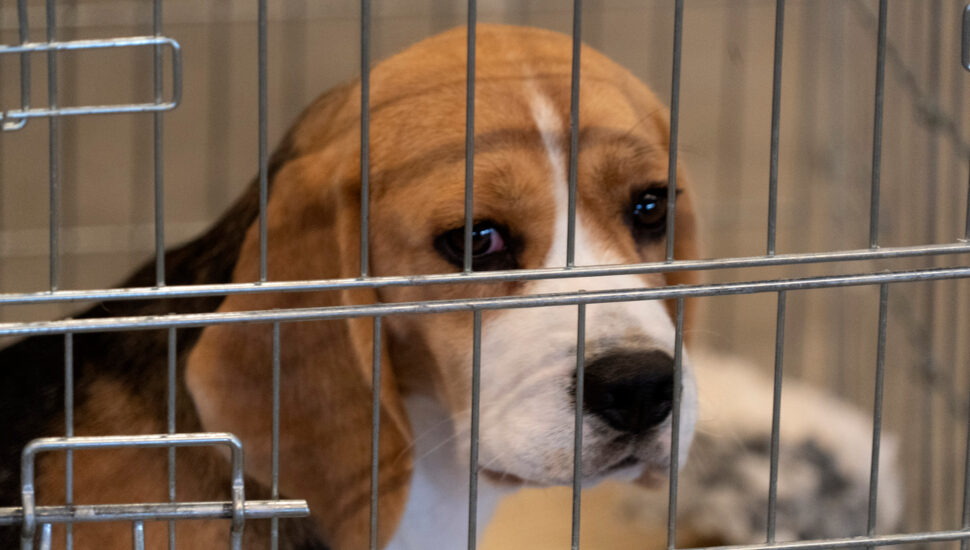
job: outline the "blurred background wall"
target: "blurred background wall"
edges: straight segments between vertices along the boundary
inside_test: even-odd
[[[786,17],[781,116],[778,253],[813,252],[867,248],[878,1],[874,0],[789,0]],[[684,23],[680,150],[697,188],[705,258],[764,254],[768,179],[774,0],[687,0]],[[961,0],[889,0],[880,245],[895,246],[956,242],[963,234],[968,195],[968,74],[959,66]],[[164,168],[167,241],[173,245],[196,235],[228,206],[257,172],[256,2],[220,0],[165,0],[163,33],[180,41],[184,52],[184,102],[164,117]],[[895,286],[891,292],[887,368],[886,429],[898,435],[906,461],[908,530],[957,527],[960,519],[970,363],[970,280]],[[153,179],[151,114],[63,118],[59,132],[63,215],[61,289],[110,287],[153,253]],[[321,92],[359,73],[359,3],[349,0],[278,0],[269,3],[269,132],[271,147],[308,102]],[[789,293],[784,376],[806,379],[871,410],[879,288],[856,287]],[[0,133],[0,292],[40,291],[48,289],[48,129],[41,119],[16,132]],[[629,68],[669,102],[673,8],[668,0],[585,0],[583,39]],[[152,51],[143,48],[62,55],[58,69],[61,104],[72,105],[152,100]],[[770,372],[774,355],[775,295],[703,298],[690,344],[741,357]],[[372,58],[376,61],[422,38],[465,22],[464,2],[456,0],[386,0],[373,3]],[[151,34],[151,2],[122,0],[61,0],[57,10],[59,40]],[[968,263],[965,256],[707,272],[707,281],[776,278]],[[571,2],[480,0],[480,21],[533,25],[570,32]],[[17,57],[0,55],[0,108],[12,108],[20,101]],[[0,322],[45,319],[69,313],[70,307],[0,307]],[[15,1],[0,1],[0,44],[18,41]],[[47,104],[44,55],[33,56],[33,104]],[[32,39],[43,38],[44,2],[30,0]]]

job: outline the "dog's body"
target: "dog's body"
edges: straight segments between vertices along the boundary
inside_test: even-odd
[[[484,25],[478,27],[473,261],[476,270],[559,267],[566,263],[571,42],[567,36],[533,29]],[[465,35],[461,28],[427,40],[376,66],[371,73],[370,260],[372,276],[457,271],[463,252]],[[472,316],[468,312],[437,315],[386,317],[383,322],[380,453],[379,544],[394,549],[462,546],[466,539]],[[281,522],[281,548],[366,548],[370,490],[371,324],[370,318],[282,324],[281,493],[310,502],[312,519]],[[488,311],[483,314],[479,503],[481,522],[502,493],[522,484],[567,484],[572,480],[577,316],[575,307]],[[654,96],[629,73],[592,49],[583,49],[575,235],[576,266],[662,261],[666,218],[668,139],[666,111]],[[314,102],[288,134],[270,162],[268,271],[272,280],[348,278],[359,276],[360,179],[359,84],[335,89]],[[650,301],[587,306],[582,471],[587,484],[608,477],[656,476],[668,468],[674,344],[671,304]],[[177,331],[178,430],[235,432],[246,445],[247,496],[265,498],[270,479],[271,335],[269,326],[234,324]],[[92,435],[165,432],[166,331],[74,336],[76,434]],[[238,294],[220,297],[101,304],[80,315],[89,317],[309,307],[638,288],[690,281],[690,273],[479,284],[405,286],[309,293]],[[2,408],[0,496],[5,504],[18,500],[18,452],[33,437],[63,434],[63,338],[30,338],[0,352],[0,404]],[[259,252],[255,186],[205,236],[166,255],[168,285],[254,281],[258,278]],[[165,452],[123,450],[75,454],[75,501],[94,504],[167,500]],[[228,465],[217,451],[205,448],[178,452],[178,500],[228,499]],[[695,257],[691,198],[685,174],[677,173],[676,257]],[[38,483],[41,504],[64,502],[64,458],[53,454],[40,460]],[[216,521],[179,523],[179,547],[201,548],[224,543],[229,525]],[[76,525],[78,547],[125,548],[131,533],[115,524]],[[691,439],[696,400],[685,356],[681,460]],[[255,521],[246,527],[246,545],[264,544],[268,526]],[[166,536],[164,525],[147,525],[148,544],[161,546]],[[152,286],[151,267],[136,274],[124,286]],[[0,541],[14,541],[17,531],[0,531]]]

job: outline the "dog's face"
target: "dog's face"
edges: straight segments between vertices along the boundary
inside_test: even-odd
[[[475,111],[473,267],[476,271],[560,267],[566,264],[571,40],[563,35],[535,29],[479,25]],[[369,263],[372,276],[456,272],[462,264],[465,191],[465,32],[460,29],[426,40],[376,66],[371,73]],[[592,49],[583,49],[575,230],[575,265],[599,265],[663,260],[668,198],[677,193],[676,258],[695,258],[690,188],[679,170],[676,190],[668,187],[668,129],[666,110],[651,92],[628,72]],[[360,547],[367,532],[370,488],[372,324],[367,318],[281,324],[280,485],[283,494],[305,495],[332,547]],[[572,476],[574,416],[576,401],[577,307],[492,310],[483,313],[480,462],[486,477],[542,484],[568,483]],[[324,95],[303,114],[270,162],[267,263],[273,281],[358,277],[360,261],[360,86],[351,84]],[[669,461],[675,330],[670,303],[642,302],[588,305],[585,321],[583,448],[583,475],[586,480],[664,470]],[[472,365],[472,314],[386,316],[383,325],[380,445],[381,542],[389,540],[406,502],[415,449],[403,397],[420,394],[437,400],[454,429],[460,460],[467,457]],[[187,383],[204,429],[237,433],[247,448],[247,474],[266,483],[270,469],[271,341],[266,328],[249,324],[206,327],[188,359]],[[327,292],[235,294],[223,300],[219,311],[295,308],[652,287],[691,281],[689,272],[480,284],[393,286]],[[250,224],[233,271],[233,282],[254,281],[259,275],[260,240],[257,223]],[[694,387],[685,355],[681,446],[689,445],[695,409]]]
[[[477,271],[565,266],[567,251],[570,73],[570,41],[559,34],[484,28],[478,36],[475,125],[473,268]],[[465,191],[464,76],[464,33],[451,33],[422,44],[376,69],[372,75],[372,266],[379,275],[453,272],[462,268]],[[639,81],[606,58],[587,48],[583,53],[575,231],[575,265],[602,265],[664,260],[668,196],[680,191],[680,228],[688,227],[691,216],[684,177],[678,178],[678,191],[668,188],[668,131],[665,108]],[[578,310],[576,306],[488,311],[483,316],[480,463],[488,477],[561,485],[572,480]],[[660,301],[589,305],[585,314],[583,476],[589,480],[668,468],[675,332],[669,309]],[[471,314],[388,318],[392,354],[405,392],[433,392],[451,413],[458,434],[466,434],[471,403],[472,319]],[[383,289],[380,295],[386,302],[656,287],[666,283],[662,274],[527,282]],[[695,403],[690,367],[685,357],[682,445],[689,446]],[[693,237],[686,229],[676,235],[685,241]]]

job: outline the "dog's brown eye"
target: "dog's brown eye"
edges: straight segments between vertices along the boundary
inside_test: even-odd
[[[489,270],[514,269],[516,265],[514,255],[510,252],[508,233],[506,229],[497,223],[489,221],[484,221],[475,224],[472,228],[472,266],[474,270]],[[463,226],[441,233],[434,241],[435,248],[450,262],[459,267],[464,267],[464,248],[465,230]]]
[[[659,236],[663,233],[666,226],[667,202],[667,188],[652,188],[634,194],[632,206],[632,218],[635,236],[639,238],[654,238]]]

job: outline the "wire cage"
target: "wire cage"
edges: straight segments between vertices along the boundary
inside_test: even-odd
[[[20,502],[0,502],[0,525],[21,530],[22,548],[54,546],[52,525],[64,525],[68,548],[74,522],[130,521],[134,548],[144,548],[145,522],[168,521],[172,549],[177,521],[215,517],[231,523],[230,547],[239,549],[246,524],[267,519],[275,542],[279,520],[309,514],[305,501],[280,499],[278,458],[280,326],[305,321],[364,316],[380,335],[382,320],[395,315],[471,312],[475,320],[469,492],[476,492],[481,313],[496,309],[574,306],[581,350],[586,305],[631,300],[675,300],[679,375],[685,298],[700,302],[691,344],[760,364],[773,381],[770,459],[762,540],[742,548],[845,548],[916,544],[966,548],[970,535],[970,195],[970,133],[964,108],[970,59],[970,11],[961,0],[673,0],[510,3],[440,0],[418,2],[196,1],[16,0],[0,6],[0,346],[35,334],[63,337],[64,436],[35,440],[21,454]],[[557,29],[600,49],[649,83],[671,110],[670,163],[686,157],[696,184],[705,260],[674,258],[676,200],[671,200],[666,262],[610,266],[573,265],[572,243],[562,269],[472,272],[469,251],[463,274],[369,277],[368,254],[361,253],[360,278],[275,282],[267,264],[267,202],[269,149],[305,105],[321,91],[359,75],[362,83],[361,146],[362,197],[368,197],[368,74],[373,62],[440,30],[477,21],[507,22]],[[864,521],[850,537],[777,541],[779,447],[784,380],[808,381],[872,414],[871,452],[862,459],[871,471]],[[217,323],[264,323],[273,341],[273,453],[271,499],[246,499],[240,444],[233,434],[185,433],[176,421],[176,348],[181,330]],[[83,304],[284,292],[678,272],[702,272],[703,284],[635,290],[248,312],[64,318]],[[75,437],[73,340],[75,335],[149,329],[164,331],[168,351],[166,435]],[[260,277],[248,284],[170,285],[165,279],[165,249],[207,228],[255,172],[259,182]],[[94,449],[108,453],[120,447],[169,448],[168,502],[86,506],[72,502],[73,452]],[[175,448],[224,445],[233,457],[232,501],[200,503],[176,500]],[[905,493],[901,526],[876,525],[882,432],[898,437]],[[32,466],[38,453],[63,453],[67,464],[64,503],[40,506],[35,502]],[[580,486],[578,453],[571,494],[558,499],[570,522],[566,544],[592,548]],[[651,547],[677,548],[678,469],[671,467],[663,527]],[[154,285],[120,288],[110,286],[153,252]],[[468,65],[466,163],[474,157],[474,63]],[[504,547],[476,521],[474,498],[469,500],[469,546]],[[576,190],[577,97],[571,110],[570,194]],[[582,423],[582,351],[577,352],[577,423]],[[470,239],[473,178],[468,169],[465,240]],[[377,547],[377,493],[371,500],[371,545]],[[374,419],[372,475],[378,473],[377,414]],[[675,396],[672,439],[676,458],[679,410]],[[380,354],[375,354],[373,378],[380,378]],[[361,249],[368,250],[368,231],[361,230]],[[363,200],[362,227],[367,228],[367,200]]]

